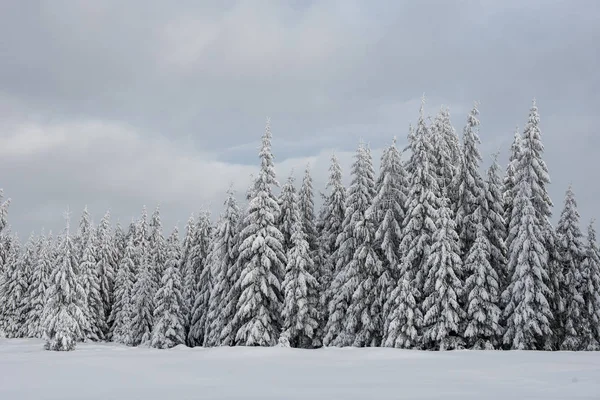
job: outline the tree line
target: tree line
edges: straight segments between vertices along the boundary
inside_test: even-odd
[[[77,342],[109,340],[131,346],[145,345],[166,349],[181,344],[192,346],[286,346],[312,349],[324,346],[387,347],[432,350],[461,349],[596,350],[600,348],[600,255],[592,220],[584,237],[573,191],[569,186],[556,229],[550,223],[553,205],[547,190],[550,180],[543,154],[538,110],[534,100],[523,133],[516,129],[505,174],[496,159],[482,175],[477,105],[470,112],[460,140],[451,123],[449,110],[445,107],[432,119],[426,117],[422,103],[417,124],[409,128],[407,149],[398,149],[395,140],[383,152],[379,174],[375,174],[370,147],[361,142],[352,163],[350,187],[343,186],[341,167],[333,154],[321,209],[316,214],[311,174],[308,166],[298,188],[292,176],[279,188],[271,146],[272,132],[268,121],[259,154],[260,169],[246,193],[247,206],[240,208],[233,190],[228,190],[222,213],[214,225],[207,211],[189,218],[181,241],[177,227],[165,238],[158,207],[149,218],[146,210],[126,227],[111,228],[109,212],[95,226],[86,207],[76,229],[71,229],[68,213],[64,231],[54,239],[53,234],[32,235],[23,246],[6,227],[10,199],[0,205],[0,332],[7,337],[43,337],[46,350],[73,350]]]

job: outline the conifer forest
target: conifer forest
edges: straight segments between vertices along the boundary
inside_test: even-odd
[[[219,216],[203,211],[192,213],[182,231],[162,226],[160,209],[146,210],[127,226],[113,225],[109,211],[96,224],[86,209],[79,215],[66,212],[63,232],[48,232],[22,240],[10,230],[10,199],[2,201],[0,212],[0,335],[9,338],[41,338],[46,350],[75,350],[78,343],[111,341],[125,345],[168,349],[180,345],[192,347],[242,346],[276,346],[309,349],[324,347],[383,347],[426,350],[548,350],[590,351],[600,349],[600,254],[593,221],[580,221],[574,187],[565,187],[564,199],[551,199],[547,191],[552,179],[544,160],[543,127],[535,100],[529,111],[524,128],[515,130],[507,166],[494,161],[487,171],[482,171],[483,157],[480,147],[478,107],[472,107],[461,133],[457,133],[447,107],[430,117],[421,104],[416,125],[409,127],[406,140],[391,139],[382,156],[379,171],[375,171],[370,148],[366,143],[358,143],[351,170],[345,172],[332,154],[327,187],[313,188],[310,165],[298,178],[278,176],[271,143],[277,140],[268,120],[258,155],[260,169],[245,193],[245,202],[232,190],[225,193]],[[349,187],[342,183],[345,173],[352,177]],[[553,214],[559,216],[557,225],[552,223]]]

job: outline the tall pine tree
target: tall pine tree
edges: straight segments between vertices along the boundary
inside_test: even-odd
[[[492,349],[496,347],[501,334],[500,318],[501,312],[499,307],[500,287],[498,273],[491,264],[491,246],[487,236],[487,231],[481,221],[481,215],[476,217],[480,220],[478,224],[476,240],[467,255],[464,268],[468,275],[465,283],[467,324],[464,336],[469,346],[475,349]]]
[[[255,184],[245,220],[245,227],[241,234],[238,260],[242,269],[239,282],[240,295],[235,319],[239,328],[235,339],[237,344],[252,346],[271,346],[276,344],[280,332],[281,320],[282,295],[280,278],[283,274],[286,261],[283,246],[284,237],[277,227],[276,223],[280,210],[276,199],[272,192],[272,187],[277,185],[271,149],[271,130],[269,120],[262,139],[262,146],[260,151],[261,167]]]
[[[110,212],[107,212],[101,220],[96,232],[96,242],[97,248],[96,259],[97,261],[96,268],[100,281],[100,292],[103,310],[99,317],[101,320],[106,321],[110,315],[113,301],[113,291],[116,265],[115,257],[114,242],[112,238],[110,224]],[[109,325],[105,323],[99,323],[102,327]]]
[[[363,262],[370,261],[370,258],[357,259],[352,264],[355,254],[365,239],[370,240],[369,246],[373,245],[374,230],[367,233],[366,229],[374,229],[373,223],[365,223],[368,211],[375,193],[374,174],[370,152],[362,142],[357,151],[352,169],[352,181],[346,200],[345,218],[342,226],[342,230],[337,239],[336,244],[338,248],[335,254],[335,275],[330,290],[329,316],[324,333],[324,346],[349,346],[354,342],[356,330],[350,324],[347,328],[355,331],[350,332],[344,327],[348,320],[356,316],[346,315],[353,300],[353,295],[360,285],[359,268],[364,268]],[[361,224],[361,230],[356,230],[359,223]]]
[[[227,193],[227,198],[224,204],[225,210],[216,228],[214,239],[213,257],[211,257],[211,267],[214,284],[211,292],[207,320],[208,334],[205,339],[205,346],[216,346],[222,344],[222,335],[233,318],[232,310],[228,305],[228,298],[236,283],[234,271],[237,255],[236,231],[241,215],[233,190],[229,189]]]
[[[133,288],[135,280],[134,272],[136,269],[135,261],[136,257],[136,249],[133,235],[129,235],[125,249],[119,265],[114,287],[114,305],[112,308],[110,318],[111,328],[110,337],[116,342],[131,346],[135,344],[135,341],[132,330],[132,322],[134,310],[133,297]]]
[[[283,243],[283,247],[285,252],[289,251],[293,245],[291,237],[292,237],[294,224],[299,216],[299,209],[298,198],[294,184],[294,178],[291,174],[282,188],[278,202],[280,211],[277,225],[284,238]]]
[[[327,185],[328,194],[324,196],[324,203],[321,209],[317,227],[319,239],[319,245],[317,255],[314,260],[318,263],[318,272],[316,273],[320,289],[319,310],[319,336],[323,336],[322,332],[324,329],[329,317],[328,308],[332,293],[331,288],[335,266],[334,256],[337,252],[338,247],[337,243],[337,238],[342,230],[343,222],[345,218],[345,209],[346,193],[345,188],[342,182],[342,171],[336,156],[332,154],[329,178]]]
[[[484,207],[485,195],[484,183],[479,170],[482,159],[478,147],[480,143],[478,132],[479,121],[477,117],[479,113],[476,104],[471,111],[467,119],[467,124],[464,129],[463,138],[462,165],[460,169],[460,173],[458,191],[458,199],[456,215],[457,229],[461,242],[461,256],[465,259],[476,238],[477,224],[475,216],[478,212],[483,213],[480,209]],[[461,271],[456,271],[460,277]]]
[[[585,303],[584,312],[582,319],[583,327],[582,331],[583,335],[583,348],[587,350],[600,350],[600,252],[596,237],[596,232],[594,228],[594,221],[592,220],[589,224],[584,258],[582,263],[583,281],[581,288],[581,294]]]
[[[464,289],[463,285],[456,271],[462,270],[462,261],[460,255],[459,239],[452,211],[449,207],[447,198],[442,198],[435,223],[436,228],[427,262],[428,275],[424,287],[425,300],[423,304],[424,312],[424,325],[423,342],[425,348],[444,350],[460,348],[463,344],[460,328],[464,315],[458,300]]]
[[[557,228],[557,243],[562,280],[560,284],[560,297],[564,305],[561,315],[557,316],[561,321],[561,325],[564,330],[564,336],[560,338],[562,350],[568,350],[573,351],[582,349],[584,342],[584,314],[585,302],[582,295],[582,286],[584,282],[582,264],[585,254],[585,247],[580,227],[580,219],[573,190],[569,187],[566,194],[564,206]]]
[[[407,179],[399,152],[396,147],[395,138],[392,145],[384,150],[381,161],[380,173],[376,186],[377,190],[371,208],[376,228],[375,237],[375,246],[382,262],[382,272],[378,280],[378,285],[381,295],[379,300],[381,308],[396,286],[400,275],[400,244],[402,237],[402,224],[405,217],[405,207],[407,195]]]
[[[84,313],[86,306],[86,294],[76,275],[75,268],[76,257],[74,253],[75,249],[71,238],[69,226],[69,215],[67,211],[66,218],[66,227],[58,251],[58,258],[51,275],[44,315],[44,336],[46,350],[63,351],[75,350],[77,338],[83,337],[84,332],[88,329],[86,317]]]
[[[51,242],[47,236],[43,235],[39,237],[37,244],[37,259],[35,264],[31,286],[29,293],[30,309],[27,321],[27,327],[28,337],[41,338],[43,333],[43,313],[46,301],[46,292],[49,286],[50,280],[50,276],[53,266],[50,257],[50,250]]]
[[[154,319],[155,323],[152,334],[151,345],[152,347],[164,349],[173,347],[184,343],[185,339],[183,305],[184,307],[184,300],[182,294],[182,284],[181,275],[179,267],[180,257],[179,238],[177,229],[175,229],[169,238],[166,244],[166,253],[164,255],[166,262],[159,288],[155,296],[154,301],[156,307],[154,310]]]
[[[508,269],[510,282],[507,288],[502,294],[506,321],[506,330],[503,338],[504,344],[514,349],[548,349],[552,347],[552,331],[553,313],[549,299],[553,298],[550,275],[548,246],[550,235],[548,230],[551,202],[544,187],[550,182],[547,169],[541,157],[543,149],[540,137],[538,112],[534,102],[519,150],[519,157],[515,164],[515,194],[510,224]]]
[[[309,245],[303,230],[302,218],[296,207],[292,231],[292,246],[287,255],[287,264],[284,282],[283,281],[284,302],[282,314],[283,318],[283,329],[282,336],[286,338],[292,347],[303,348],[312,348],[315,342],[315,336],[318,326],[318,282],[310,273],[314,268]]]

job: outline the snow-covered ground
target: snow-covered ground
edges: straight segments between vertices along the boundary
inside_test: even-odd
[[[0,339],[0,400],[73,399],[129,400],[134,399],[154,400],[219,399],[300,399],[304,400],[333,399],[479,399],[565,399],[600,399],[600,352],[488,352],[462,351],[438,353],[387,349],[340,349],[300,350],[281,348],[215,348],[211,349],[179,347],[171,350],[157,350],[145,348],[129,348],[113,344],[80,344],[75,352],[64,353],[44,351],[40,340]]]

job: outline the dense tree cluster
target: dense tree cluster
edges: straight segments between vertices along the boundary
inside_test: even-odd
[[[556,230],[551,226],[552,204],[547,189],[550,179],[544,159],[539,114],[534,101],[524,131],[515,134],[505,175],[495,159],[485,175],[481,171],[478,107],[469,113],[461,141],[452,125],[448,108],[443,108],[434,119],[427,118],[422,103],[417,124],[409,129],[406,161],[394,142],[383,151],[379,173],[375,173],[369,145],[360,143],[352,166],[350,187],[344,188],[339,160],[332,155],[330,173],[320,210],[316,211],[310,168],[306,168],[298,189],[292,175],[280,189],[275,170],[270,123],[266,126],[259,155],[260,168],[246,194],[247,207],[239,207],[234,191],[228,190],[223,211],[214,225],[206,211],[190,216],[181,241],[177,229],[165,238],[158,207],[148,220],[146,209],[125,229],[112,229],[108,212],[96,226],[85,208],[77,229],[72,231],[68,214],[64,231],[55,238],[51,233],[31,236],[23,246],[6,225],[10,201],[0,202],[0,334],[10,338],[27,337],[44,338],[48,350],[73,350],[77,342],[108,340],[131,346],[145,345],[163,349],[178,346],[289,346],[306,349],[324,346],[379,346],[433,350],[457,349],[600,350],[600,252],[592,222],[583,234],[573,188],[569,187]]]

